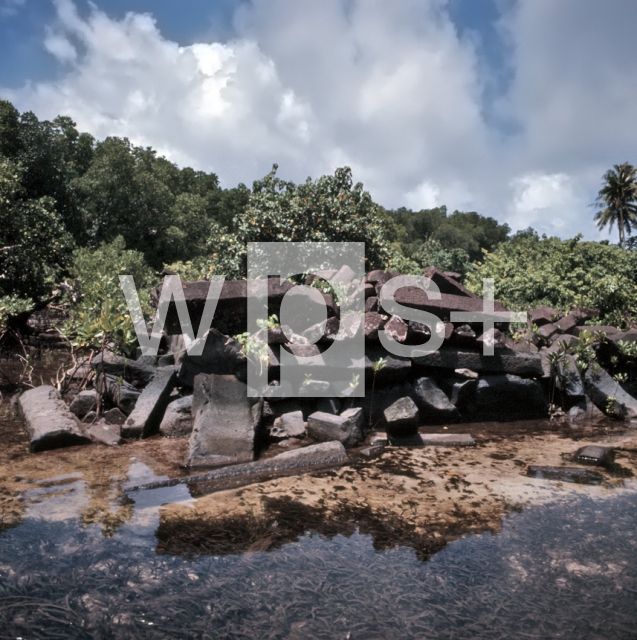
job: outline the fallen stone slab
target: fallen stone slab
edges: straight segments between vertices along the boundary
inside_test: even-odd
[[[86,390],[78,392],[68,409],[75,415],[81,419],[90,412],[95,410],[97,406],[98,395],[96,390]]]
[[[614,403],[618,417],[629,420],[637,418],[637,400],[623,389],[604,369],[593,367],[589,367],[585,375],[586,386],[590,389],[590,394],[594,403],[601,411],[605,411],[608,406],[610,397],[615,399]]]
[[[585,391],[583,379],[576,365],[576,357],[570,354],[566,354],[563,362],[558,363],[557,368],[556,386],[568,397],[575,399],[579,399],[585,397]]]
[[[26,391],[20,396],[18,402],[23,419],[23,423],[30,441],[30,451],[35,452],[63,447],[90,443],[90,439],[81,425],[77,417],[71,412],[66,404],[61,398],[59,393],[53,386],[43,385]]]
[[[450,313],[454,311],[463,312],[477,312],[482,313],[484,303],[482,299],[444,293],[441,293],[441,298],[437,300],[429,298],[424,290],[414,287],[402,287],[396,291],[394,298],[396,302],[408,307],[424,310],[430,312],[444,322],[450,322]],[[494,312],[500,312],[508,310],[499,302],[495,300],[494,305]],[[501,324],[507,324],[506,321]]]
[[[590,464],[603,467],[611,465],[614,461],[615,452],[614,448],[597,445],[589,445],[580,449],[574,457],[575,461],[586,464]]]
[[[397,356],[389,353],[382,347],[367,346],[364,362],[365,372],[365,382],[370,388],[375,376],[376,386],[380,386],[399,383],[405,381],[411,376],[412,370],[412,361],[408,358]],[[384,362],[383,367],[374,375],[373,364],[377,362],[382,358]]]
[[[193,398],[191,394],[173,401],[168,405],[165,412],[159,428],[159,432],[162,436],[171,438],[188,437],[192,431],[193,423],[191,411]]]
[[[361,440],[362,436],[361,421],[356,418],[350,418],[317,411],[308,417],[307,428],[307,435],[311,438],[320,442],[334,441],[338,441],[346,447],[353,447]]]
[[[365,447],[357,451],[357,455],[368,459],[372,459],[380,456],[384,452],[385,448],[384,446],[368,446],[370,447]]]
[[[383,432],[377,432],[371,436],[370,443],[371,447],[379,446],[383,447],[389,444],[387,433]]]
[[[146,438],[157,433],[161,424],[166,409],[170,401],[170,395],[176,384],[176,373],[173,367],[156,368],[154,377],[145,388],[137,401],[135,407],[122,427],[121,435],[126,438]]]
[[[227,335],[234,335],[245,332],[247,328],[247,280],[226,280],[223,284],[211,326]],[[199,326],[207,298],[210,282],[206,281],[182,282],[186,304],[195,336],[199,330]],[[280,282],[278,278],[268,278],[268,301],[272,312],[278,315],[283,296],[294,286],[288,281]],[[182,334],[181,326],[173,299],[169,304],[164,331],[169,335]],[[163,284],[150,293],[151,304],[156,307],[160,297]]]
[[[543,376],[543,371],[540,355],[522,353],[503,349],[498,351],[492,356],[485,356],[480,352],[464,350],[453,347],[443,345],[438,351],[428,354],[413,357],[412,360],[415,365],[425,367],[455,369],[469,369],[476,372],[487,373],[505,373],[520,376]]]
[[[105,351],[103,354],[99,354],[92,359],[91,366],[95,371],[105,373],[117,378],[121,378],[129,382],[137,381],[142,386],[147,384],[153,376],[155,372],[155,367],[151,365],[140,362],[117,355],[109,351]]]
[[[554,480],[580,484],[601,484],[604,480],[604,476],[588,469],[569,467],[537,466],[531,464],[526,471],[529,477]]]
[[[242,347],[235,339],[225,335],[215,329],[211,329],[206,335],[204,348],[202,354],[198,356],[191,355],[186,352],[182,355],[178,378],[180,385],[193,388],[195,376],[201,373],[223,375],[234,375],[245,382],[247,378],[247,358],[242,352]]]
[[[313,445],[285,452],[271,458],[247,463],[231,465],[205,473],[124,488],[124,493],[173,486],[180,484],[191,484],[229,479],[242,479],[249,483],[252,479],[259,479],[264,476],[275,476],[290,475],[343,465],[349,460],[342,442],[332,441]]]
[[[255,432],[260,423],[263,409],[263,400],[247,396],[247,385],[231,375],[199,374],[195,379],[192,407],[193,427],[189,442],[189,449],[185,463],[187,467],[206,466],[215,466],[250,461],[254,459]]]
[[[554,309],[543,305],[536,309],[531,309],[527,310],[528,318],[530,322],[535,324],[539,327],[543,326],[543,325],[552,323],[554,318],[560,314]]]
[[[448,446],[452,447],[469,446],[475,446],[476,443],[470,434],[420,434],[422,440],[423,446]]]
[[[389,436],[389,441],[392,446],[397,446],[420,447],[425,446],[448,447],[452,447],[475,446],[476,443],[470,434],[424,434],[416,433],[411,435],[403,436],[399,435]]]
[[[109,446],[117,446],[123,443],[119,430],[115,425],[108,424],[103,421],[99,421],[87,427],[87,432],[90,438],[95,442]]]

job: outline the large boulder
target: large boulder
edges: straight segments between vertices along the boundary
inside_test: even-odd
[[[506,421],[548,418],[548,407],[542,386],[539,382],[509,374],[502,375],[488,375],[479,379],[475,394],[475,400],[472,411],[467,411],[470,415],[463,413],[464,417],[474,420],[497,421]]]
[[[248,397],[246,384],[231,375],[199,374],[195,379],[192,408],[193,416],[193,430],[190,437],[186,466],[192,467],[215,466],[250,461],[254,459],[254,447],[256,431],[261,420],[263,401],[256,398]]]
[[[195,376],[199,374],[234,375],[245,382],[247,375],[247,360],[241,349],[241,345],[233,338],[227,336],[215,329],[210,329],[205,338],[205,344],[202,354],[198,356],[191,355],[186,352],[182,357],[178,377],[180,385],[193,388]]]
[[[423,424],[449,422],[457,422],[460,416],[457,409],[444,392],[435,382],[431,377],[422,377],[415,381],[413,385],[414,393],[412,397],[418,407],[420,414],[420,419]]]
[[[342,415],[340,416],[318,411],[312,414],[308,418],[307,432],[308,436],[320,442],[331,441],[335,440],[340,442],[346,447],[351,447],[356,445],[362,438],[362,426],[359,414],[351,415]]]
[[[192,394],[173,400],[167,407],[159,428],[159,432],[162,436],[172,438],[189,436],[193,428],[191,411],[192,407]]]
[[[53,386],[43,385],[24,392],[20,397],[18,402],[22,414],[24,426],[30,441],[30,450],[34,452],[74,445],[88,444],[90,440],[76,416],[71,412],[66,404],[61,398],[59,393]]]
[[[275,419],[274,423],[270,430],[270,436],[276,440],[281,440],[289,438],[301,438],[305,436],[306,432],[306,424],[301,410],[286,413]]]
[[[479,296],[469,290],[454,278],[433,266],[429,266],[425,270],[423,275],[428,278],[437,285],[441,293],[456,295],[472,298],[478,298]]]
[[[174,367],[162,367],[156,369],[155,375],[143,391],[130,415],[122,427],[121,436],[127,438],[145,438],[158,433],[166,408],[170,401],[170,395],[175,386],[176,380],[176,373]]]
[[[419,417],[418,407],[410,397],[404,397],[399,399],[383,411],[387,428],[387,432],[391,439],[392,436],[402,436],[412,434],[417,432]]]

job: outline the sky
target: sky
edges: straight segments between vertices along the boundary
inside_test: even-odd
[[[637,135],[637,3],[624,0],[182,0],[0,0],[0,96],[45,120],[66,114],[99,139],[113,134],[154,149],[180,165],[215,172],[225,188],[262,178],[277,163],[279,177],[297,182],[349,166],[378,204],[419,210],[444,205],[450,210],[475,211],[509,224],[514,231],[531,226],[548,235],[617,241],[616,230],[597,231],[592,204],[608,168],[626,161],[636,165]]]

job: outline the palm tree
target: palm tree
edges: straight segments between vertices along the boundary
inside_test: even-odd
[[[637,226],[637,169],[628,163],[623,163],[606,172],[603,177],[604,183],[593,206],[597,206],[598,210],[594,218],[600,230],[608,225],[611,231],[614,223],[618,225],[620,246],[624,249],[626,248],[626,231],[631,232],[631,226]]]

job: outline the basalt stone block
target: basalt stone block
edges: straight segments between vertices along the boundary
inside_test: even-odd
[[[193,414],[193,430],[190,436],[189,449],[186,460],[186,466],[192,467],[213,466],[238,463],[253,460],[255,436],[261,420],[263,400],[247,396],[247,386],[232,375],[200,374],[195,379],[192,410]]]
[[[401,344],[406,342],[408,335],[408,326],[400,317],[393,315],[386,323],[383,330],[388,332],[395,341]]]
[[[431,377],[422,377],[413,384],[414,394],[413,398],[417,405],[420,412],[420,420],[423,424],[447,422],[454,422],[458,420],[460,416],[456,407],[452,404],[447,396]]]
[[[308,436],[320,442],[331,441],[335,440],[340,442],[346,447],[351,447],[356,445],[362,438],[362,432],[359,420],[345,416],[339,416],[321,412],[312,413],[308,418],[307,431]]]
[[[245,332],[247,328],[247,280],[232,281],[226,280],[223,284],[211,326],[227,335],[234,335]],[[210,284],[209,281],[182,282],[187,307],[195,335],[199,330],[199,326],[205,305]],[[271,313],[278,314],[283,296],[294,286],[288,281],[280,282],[279,278],[268,278],[268,299]],[[181,334],[182,332],[174,301],[170,301],[166,318],[165,331],[169,334]],[[156,307],[161,294],[163,284],[151,292],[151,304]]]
[[[141,392],[128,383],[117,380],[114,376],[98,374],[95,384],[97,391],[103,394],[126,415],[130,415],[134,408],[141,394]]]
[[[542,419],[548,417],[548,406],[541,384],[534,380],[524,379],[514,375],[505,374],[503,375],[487,375],[480,379],[476,389],[474,409],[470,418],[474,420],[499,421]]]
[[[365,304],[365,312],[379,312],[379,300],[377,296],[374,295],[367,298]]]
[[[566,353],[564,362],[558,363],[557,367],[556,386],[567,396],[574,399],[579,399],[585,397],[585,389],[581,374],[577,368],[575,357]]]
[[[387,432],[389,436],[404,435],[415,433],[417,429],[419,418],[419,413],[418,408],[414,401],[409,397],[402,397],[384,410],[384,415],[387,427]]]
[[[69,410],[80,419],[90,412],[95,410],[97,406],[97,399],[98,401],[97,391],[93,390],[85,390],[79,392],[75,397],[70,405]]]
[[[558,325],[550,323],[548,323],[541,326],[539,330],[540,336],[546,340],[561,332]]]
[[[273,427],[270,430],[270,436],[277,440],[292,438],[303,438],[306,434],[306,423],[304,419],[302,411],[298,410],[293,412],[286,413],[275,419]]]
[[[567,414],[569,422],[573,428],[582,427],[586,426],[588,424],[593,424],[605,418],[605,415],[589,400],[586,395],[573,405],[570,409]]]
[[[441,271],[433,266],[431,266],[426,268],[423,275],[428,278],[437,285],[441,293],[456,295],[472,298],[478,298],[479,296],[469,290],[454,278],[449,276],[447,273]]]
[[[575,461],[586,464],[589,464],[599,466],[609,466],[614,462],[615,450],[611,447],[606,447],[598,445],[589,445],[580,449],[575,456]]]
[[[581,324],[580,320],[577,316],[572,314],[568,314],[568,315],[562,318],[554,324],[556,325],[562,333],[571,333],[577,325]]]
[[[381,386],[389,384],[396,384],[409,378],[412,372],[412,363],[410,359],[390,354],[381,347],[369,347],[366,349],[365,364],[365,380],[367,385],[371,385],[375,377],[377,386]],[[373,366],[382,357],[384,361],[384,366],[374,375]]]
[[[103,354],[99,354],[91,361],[91,367],[99,373],[103,372],[116,378],[121,378],[130,383],[136,380],[141,386],[146,385],[155,374],[155,366],[119,356],[106,350]]]
[[[451,447],[474,446],[476,443],[470,434],[420,434],[423,446],[439,446],[443,447],[447,446]]]
[[[126,438],[146,438],[158,432],[166,409],[170,401],[170,395],[176,384],[176,373],[173,367],[156,368],[156,374],[143,391],[130,415],[122,427],[121,435]]]
[[[159,432],[162,436],[172,438],[189,436],[192,431],[193,426],[192,413],[192,403],[193,397],[190,395],[172,401],[167,407],[163,418],[160,425]]]
[[[590,390],[593,401],[598,408],[603,411],[608,407],[610,398],[614,398],[614,402],[615,408],[620,417],[629,420],[637,419],[637,400],[629,394],[603,369],[590,366],[585,375],[586,383]]]
[[[66,404],[61,398],[59,393],[53,386],[44,385],[25,391],[19,398],[18,403],[22,414],[24,426],[30,441],[30,451],[35,452],[75,445],[88,444],[90,440],[77,417],[71,412]]]
[[[459,346],[473,345],[477,338],[476,333],[469,324],[463,324],[454,328],[450,340],[451,343]]]
[[[429,298],[426,292],[419,288],[413,287],[402,287],[396,291],[394,298],[398,303],[408,307],[425,310],[433,314],[445,323],[451,320],[450,315],[452,311],[461,312],[477,312],[482,313],[484,302],[481,298],[474,298],[443,293],[439,300]],[[497,312],[506,311],[506,309],[500,302],[494,301],[494,310]],[[503,325],[508,324],[504,321]]]
[[[332,467],[341,465],[348,461],[348,456],[342,444],[336,441],[332,441],[300,448],[282,453],[274,457],[246,463],[227,466],[204,473],[190,476],[129,487],[125,489],[126,493],[135,491],[153,489],[180,484],[192,485],[196,483],[233,479],[248,482],[254,477],[263,477],[285,475]]]
[[[527,312],[529,322],[533,323],[540,327],[546,324],[552,323],[554,318],[560,314],[554,309],[546,306],[542,306],[536,309],[529,309]]]
[[[108,425],[114,425],[121,426],[126,420],[126,416],[119,408],[115,407],[104,413],[103,418],[104,422]]]
[[[464,368],[481,373],[505,373],[522,376],[539,376],[544,375],[540,355],[520,353],[503,349],[496,351],[494,356],[486,356],[478,352],[465,350],[443,345],[439,350],[433,353],[413,357],[412,360],[417,366],[452,369]]]
[[[110,424],[104,421],[98,421],[87,427],[87,433],[91,439],[95,442],[109,446],[116,446],[122,444],[123,442],[117,425]]]
[[[182,358],[178,376],[180,385],[193,388],[195,377],[199,374],[234,375],[243,381],[247,380],[247,359],[241,350],[241,346],[236,340],[221,333],[215,329],[211,329],[206,335],[204,348],[201,355],[195,356],[185,353]]]
[[[384,327],[388,320],[388,316],[373,312],[367,312],[365,315],[365,322],[364,326],[365,338],[368,341],[372,341],[376,342],[379,340],[378,331]]]

